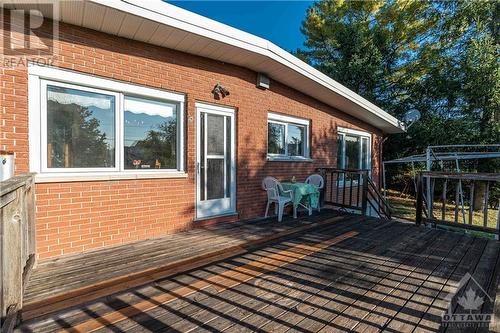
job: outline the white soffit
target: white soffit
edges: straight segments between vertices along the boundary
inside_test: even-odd
[[[255,71],[265,73],[273,79],[368,123],[387,133],[398,133],[404,130],[404,125],[395,118],[375,105],[279,47],[264,39],[158,0],[135,1],[127,0],[87,0],[83,1],[62,1],[59,14],[60,21],[105,32],[111,34],[193,54],[245,67]],[[44,13],[44,15],[51,17],[51,13]]]

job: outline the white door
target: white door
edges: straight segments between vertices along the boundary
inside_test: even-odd
[[[233,213],[235,212],[236,195],[235,154],[234,144],[235,140],[235,132],[234,109],[206,104],[196,103],[197,124],[196,137],[196,142],[197,204],[196,214],[197,218],[203,218]]]

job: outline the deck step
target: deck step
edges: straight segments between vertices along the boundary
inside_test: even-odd
[[[316,221],[298,226],[262,237],[241,242],[236,245],[232,245],[214,250],[210,250],[205,253],[180,260],[169,262],[163,265],[155,265],[146,269],[118,276],[105,280],[46,296],[40,299],[25,300],[22,311],[22,320],[24,321],[43,316],[65,309],[90,302],[99,298],[104,297],[165,278],[235,256],[243,254],[256,247],[284,238],[313,229],[332,224],[345,216],[334,216],[327,219]]]

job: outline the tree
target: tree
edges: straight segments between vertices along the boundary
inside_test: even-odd
[[[151,168],[157,167],[157,162],[159,168],[170,168],[175,169],[177,166],[176,155],[176,147],[177,125],[176,121],[166,121],[159,125],[157,129],[152,129],[147,132],[146,137],[142,140],[137,141],[134,145],[126,149],[126,165],[129,167],[133,167],[133,159],[140,159],[142,165],[150,165]]]
[[[284,134],[282,126],[280,125],[271,124],[268,128],[268,144],[269,146],[268,151],[273,154],[284,154],[284,148],[282,139]]]
[[[423,117],[419,124],[412,127],[407,134],[392,136],[387,144],[386,157],[393,158],[420,152],[429,144],[478,143],[500,143],[500,107],[499,18],[500,2],[459,1],[435,2],[400,0],[384,1],[320,1],[311,6],[301,28],[306,37],[305,48],[297,51],[297,55],[331,77],[373,102],[400,119],[409,110],[419,110]],[[446,132],[435,129],[446,128]]]
[[[401,116],[406,109],[400,106],[402,101],[408,101],[408,85],[424,75],[425,67],[420,65],[419,58],[424,48],[431,49],[433,32],[438,28],[439,12],[430,2],[415,1],[322,1],[313,5],[309,10],[302,26],[302,32],[306,35],[305,49],[297,51],[297,55],[344,85],[394,114]]]
[[[384,160],[421,153],[430,145],[500,143],[500,48],[499,35],[500,1],[420,1],[400,0],[378,1],[343,1],[324,0],[311,5],[302,24],[302,31],[306,37],[305,48],[296,51],[297,56],[400,119],[410,110],[418,110],[423,117],[405,133],[391,136],[384,146]],[[484,161],[464,165],[471,171],[500,172],[500,161]]]
[[[71,167],[108,167],[114,165],[114,147],[109,147],[106,134],[100,131],[100,121],[94,117],[92,111],[86,107],[72,103],[73,104],[61,104],[52,100],[48,100],[48,110],[47,119],[48,127],[49,161],[49,165],[54,168]]]
[[[408,134],[392,136],[388,144],[387,157],[392,158],[422,151],[428,144],[463,143],[500,143],[500,80],[498,26],[500,2],[458,1],[439,2],[390,0],[386,1],[321,1],[314,4],[308,11],[301,30],[306,37],[305,48],[297,51],[297,55],[331,77],[378,105],[400,119],[408,110],[417,109],[423,116],[419,124],[411,128]],[[439,128],[448,128],[447,132],[435,130]]]

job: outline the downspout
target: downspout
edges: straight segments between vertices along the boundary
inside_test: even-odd
[[[384,197],[386,197],[386,193],[385,174],[385,167],[383,161],[383,146],[384,142],[388,139],[388,136],[386,136],[382,138],[379,143],[379,149],[378,147],[379,153],[379,165],[381,168],[381,172],[379,172],[379,184],[383,184],[384,190]]]

